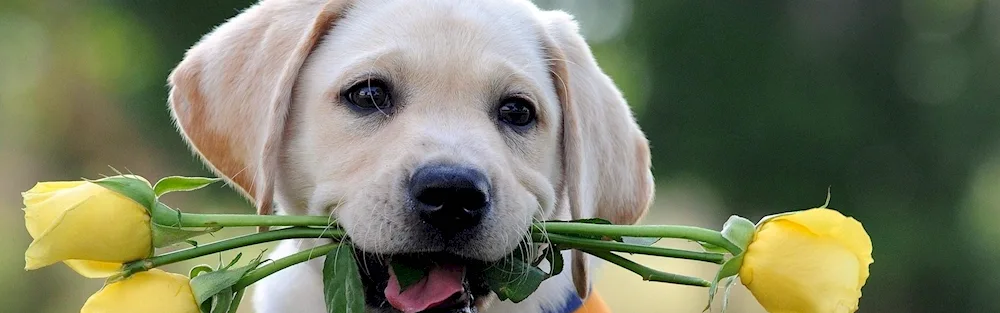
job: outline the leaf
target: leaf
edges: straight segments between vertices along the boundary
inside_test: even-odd
[[[365,295],[354,253],[353,247],[345,242],[336,249],[332,250],[326,255],[323,270],[324,291],[327,313],[365,313]]]
[[[721,266],[709,289],[709,295],[708,304],[704,310],[708,310],[712,303],[717,292],[719,282],[724,279],[728,279],[739,274],[740,266],[741,268],[744,255],[741,254],[728,260]]]
[[[392,261],[390,264],[400,286],[400,292],[404,291],[409,287],[418,282],[428,275],[429,269],[425,266],[421,266],[412,262]]]
[[[216,295],[224,290],[231,287],[235,284],[249,271],[249,267],[242,267],[235,270],[222,270],[205,273],[191,279],[192,290],[195,296],[195,300],[199,303],[203,303],[210,300]]]
[[[497,295],[500,300],[510,300],[516,304],[524,300],[533,293],[548,276],[543,271],[521,260],[512,258],[503,258],[502,260],[487,267],[484,273],[484,277],[491,290]]]
[[[608,220],[600,218],[585,218],[587,219],[567,220],[548,220],[544,223],[578,223],[595,224],[599,224],[612,225],[612,222]]]
[[[90,182],[94,183],[108,189],[123,195],[144,206],[146,209],[151,211],[156,202],[155,194],[146,181],[139,178],[124,175],[108,177]]]
[[[153,187],[156,197],[159,197],[167,193],[181,191],[191,191],[203,188],[213,183],[221,180],[221,178],[193,177],[175,176],[171,176],[160,179]]]
[[[799,213],[802,211],[790,211],[792,212],[787,212],[779,213],[768,215],[760,219],[755,226],[758,227],[763,224],[773,219],[784,216]]]
[[[724,254],[729,254],[730,252],[724,248],[711,244],[699,241],[693,241],[699,244],[705,252],[708,252]]]
[[[179,228],[181,227],[181,221],[183,213],[168,206],[161,202],[157,201],[151,211],[151,222],[157,224]]]
[[[189,239],[195,237],[206,234],[215,232],[223,228],[221,227],[216,227],[197,229],[198,230],[187,229],[171,226],[166,226],[156,223],[151,223],[152,236],[153,240],[153,246],[156,248],[164,248],[180,242],[186,242],[190,243]],[[193,243],[196,247],[197,242]]]
[[[211,266],[203,264],[192,267],[191,269],[188,276],[191,278],[197,277],[199,275],[203,273],[213,272],[214,270]]]
[[[739,216],[733,215],[727,221],[724,225],[721,234],[728,240],[737,246],[744,252],[752,240],[757,227],[752,222],[745,218]]]
[[[170,246],[177,243],[184,242],[192,243],[188,239],[206,234],[212,233],[222,229],[222,226],[182,228],[181,223],[182,213],[169,207],[162,202],[156,201],[151,211],[151,224],[153,240],[153,247],[160,248]],[[197,241],[192,244],[197,246]]]
[[[544,248],[542,244],[537,245],[541,250],[537,249],[536,248],[536,244],[531,244],[530,248],[524,249],[527,250],[537,252],[537,255],[533,255],[527,258],[522,255],[525,253],[518,253],[512,254],[512,256],[521,260],[525,260],[532,259],[532,262],[530,262],[531,267],[532,266],[538,267],[541,263],[547,259],[551,244],[544,244]]]
[[[214,307],[210,313],[226,313],[228,312],[233,301],[234,295],[231,287],[230,287],[223,290],[213,297]]]
[[[234,266],[241,258],[243,254],[244,253],[238,253],[230,262],[228,265],[223,268],[224,269],[228,269]]]
[[[614,224],[610,221],[605,219],[599,218],[588,218],[586,219],[582,219],[566,221],[569,222],[581,223],[596,224],[602,224],[609,225]]]
[[[823,205],[818,208],[827,208],[830,202],[832,195],[832,186],[828,186],[828,190],[826,199]]]
[[[725,313],[728,305],[731,288],[734,284],[736,277],[729,277],[724,284],[725,285],[725,289],[723,297],[723,301],[722,306],[721,313]]]
[[[199,306],[201,313],[211,313],[212,308],[213,304],[212,301],[207,301],[199,305]]]
[[[515,252],[511,254],[511,256],[526,262],[530,263],[531,266],[538,267],[543,261],[550,260],[552,251],[562,251],[556,245],[549,243],[534,243],[522,249],[520,248],[515,250]]]
[[[215,271],[204,273],[192,278],[190,284],[196,301],[203,306],[206,301],[210,301],[213,297],[236,284],[242,278],[251,270],[256,268],[261,262],[263,254],[260,255],[245,266],[233,269],[222,269]]]
[[[545,255],[545,259],[549,261],[550,267],[550,273],[546,276],[553,277],[560,274],[564,267],[564,260],[561,251],[557,249],[549,248]]]
[[[662,238],[652,237],[633,237],[623,236],[621,241],[624,243],[640,245],[647,246],[651,246],[660,240]]]
[[[556,220],[547,221],[544,223],[578,223],[589,224],[610,225],[614,224],[610,221],[605,219],[599,218],[586,218],[588,219],[568,220],[570,221]],[[563,234],[563,235],[581,238],[597,240],[612,240],[620,242],[623,242],[623,238],[620,236],[611,236],[593,235],[571,234]]]

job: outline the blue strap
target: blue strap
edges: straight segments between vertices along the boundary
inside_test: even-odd
[[[569,292],[565,303],[562,309],[552,312],[545,312],[548,313],[573,313],[583,305],[582,300],[577,296],[574,291]]]

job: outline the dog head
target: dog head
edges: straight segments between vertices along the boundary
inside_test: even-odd
[[[541,11],[527,1],[367,1],[265,0],[218,27],[193,47],[170,76],[170,105],[176,124],[194,151],[216,172],[256,203],[260,214],[271,214],[272,201],[286,214],[333,215],[361,251],[380,256],[432,253],[467,261],[499,260],[525,242],[527,229],[533,220],[599,217],[621,224],[633,224],[644,214],[651,200],[653,187],[647,143],[618,89],[597,65],[571,17],[561,12]],[[579,293],[587,293],[586,258],[576,257],[572,271]]]

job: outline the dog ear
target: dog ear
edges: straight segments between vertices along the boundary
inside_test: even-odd
[[[634,224],[644,215],[652,201],[654,186],[650,165],[650,154],[647,140],[637,124],[625,100],[610,78],[599,68],[587,44],[579,33],[577,24],[569,14],[557,11],[542,12],[542,19],[551,42],[547,47],[552,79],[561,103],[563,119],[562,139],[565,200],[571,211],[574,219],[596,217],[608,220],[616,224]],[[571,267],[575,286],[579,295],[585,299],[590,289],[587,256],[574,249]]]
[[[271,214],[273,186],[285,123],[299,70],[309,54],[347,6],[344,0],[279,1],[264,0],[223,24],[204,37],[187,52],[182,62],[174,69],[169,78],[171,88],[169,98],[170,108],[174,121],[188,144],[216,174],[224,177],[242,194],[255,202],[259,214]]]

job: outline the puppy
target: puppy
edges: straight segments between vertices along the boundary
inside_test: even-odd
[[[169,77],[171,113],[186,141],[208,166],[256,204],[260,214],[271,214],[273,204],[281,214],[331,215],[344,227],[360,254],[369,312],[401,312],[397,307],[410,305],[427,309],[422,312],[574,312],[589,295],[591,262],[580,252],[565,252],[571,269],[545,282],[529,299],[517,304],[496,301],[479,278],[475,264],[494,261],[530,243],[525,234],[532,220],[603,218],[618,224],[632,224],[643,216],[652,200],[653,188],[648,144],[616,86],[599,68],[571,16],[562,12],[540,10],[527,0],[382,0],[263,0],[215,29],[189,50]],[[258,283],[253,303],[257,312],[324,312],[320,259],[284,270]],[[400,293],[390,287],[394,279],[385,262],[393,257],[420,255],[435,262],[425,282],[436,287]],[[321,244],[321,240],[291,240],[281,243],[269,257],[274,259]]]

